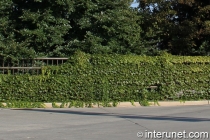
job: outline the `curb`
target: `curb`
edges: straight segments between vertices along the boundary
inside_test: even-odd
[[[149,102],[149,106],[160,106],[164,107],[175,106],[185,106],[202,105],[210,105],[210,101],[206,100],[202,101],[187,101],[183,102],[177,101],[165,101],[153,102]],[[77,106],[79,107],[74,106],[70,106],[70,103],[65,103],[65,104],[57,102],[58,103],[45,103],[41,104],[45,107],[42,108],[89,108],[85,106]],[[117,102],[119,103],[115,106],[113,106],[113,104],[111,101],[108,105],[109,107],[117,107],[121,108],[130,107],[144,107],[140,105],[139,102]],[[99,103],[99,105],[97,104],[93,104],[92,103],[91,108],[101,108],[105,107],[103,105]],[[7,105],[7,103],[1,103],[2,105],[6,107]]]
[[[183,102],[177,101],[159,101],[158,103],[150,102],[149,101],[150,106],[181,106],[196,105],[209,105],[209,101],[187,101]],[[138,103],[140,102],[134,102],[133,104],[130,102],[122,102],[118,103],[116,107],[140,107],[142,106]],[[53,107],[52,103],[45,103],[44,102],[45,108],[53,108]],[[92,108],[95,108],[104,107],[100,105],[99,106],[97,105],[92,105]],[[62,103],[55,103],[56,106],[60,107]],[[64,108],[68,108],[69,104],[67,102],[67,104],[62,107]]]
[[[181,106],[192,105],[209,105],[209,101],[187,101],[183,102],[177,101],[169,102],[165,101],[164,103],[164,101],[160,101],[159,103],[158,101],[159,106]],[[157,104],[154,104],[154,102],[150,102],[151,104],[151,106],[158,106]]]

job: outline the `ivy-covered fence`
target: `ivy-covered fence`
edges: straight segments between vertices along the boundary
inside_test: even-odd
[[[54,66],[42,67],[42,75],[31,75],[27,74],[21,75],[0,75],[0,102],[16,101],[39,102],[61,102],[78,101],[87,103],[102,102],[107,103],[111,102],[130,101],[138,101],[142,104],[149,101],[172,100],[205,100],[210,98],[210,57],[187,57],[166,55],[154,57],[144,56],[124,55],[91,55],[79,52],[68,60],[68,62],[59,66]]]

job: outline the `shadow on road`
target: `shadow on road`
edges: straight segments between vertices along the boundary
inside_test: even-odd
[[[168,120],[169,121],[175,121],[192,122],[197,122],[210,121],[210,118],[202,118],[186,117],[182,117],[168,116],[164,116],[146,115],[141,115],[127,114],[109,113],[110,112],[104,113],[90,112],[80,111],[66,110],[62,110],[40,109],[13,109],[16,110],[22,110],[27,111],[40,112],[57,113],[71,114],[78,115],[95,116],[93,115],[104,116],[116,117],[120,118],[135,119],[153,120],[157,120],[164,121]]]

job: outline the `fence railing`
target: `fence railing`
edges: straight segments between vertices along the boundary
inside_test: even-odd
[[[27,73],[34,74],[40,74],[41,72],[41,68],[42,66],[55,65],[59,65],[64,63],[69,59],[67,58],[35,58],[33,59],[23,59],[19,60],[16,64],[5,63],[2,59],[1,62],[0,62],[2,66],[0,68],[0,73],[3,74],[9,74],[7,73],[14,74],[23,74]]]

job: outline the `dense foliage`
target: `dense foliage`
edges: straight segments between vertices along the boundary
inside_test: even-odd
[[[209,40],[210,34],[210,14],[209,16],[210,8],[210,0],[140,0],[140,6],[141,12],[144,16],[144,22],[142,23],[142,27],[144,30],[144,37],[147,42],[153,42],[153,46],[154,46],[162,50],[166,50],[171,53],[177,55],[210,55],[210,44]]]
[[[87,103],[102,102],[107,103],[111,102],[130,101],[139,101],[141,104],[149,101],[180,100],[198,100],[209,99],[210,92],[209,88],[210,84],[210,59],[207,57],[178,57],[166,55],[155,57],[127,55],[90,55],[79,52],[75,55],[66,63],[60,66],[50,66],[42,68],[42,75],[0,75],[0,102],[20,101],[37,102],[61,102],[78,101]],[[156,89],[150,87],[152,86],[157,86]]]
[[[39,56],[52,56],[56,57],[69,56],[77,50],[81,50],[87,53],[98,54],[109,54],[113,53],[122,54],[157,55],[163,50],[176,55],[209,55],[210,49],[209,45],[210,31],[210,18],[209,14],[210,10],[210,0],[139,0],[140,4],[138,8],[130,8],[132,0],[81,0],[79,1],[69,0],[2,0],[0,2],[0,58],[10,61],[15,61],[21,58],[31,58]]]
[[[36,56],[52,56],[57,57],[68,56],[77,50],[81,50],[90,53],[118,53],[122,54],[131,53],[136,53],[140,54],[144,53],[144,48],[141,48],[141,35],[140,37],[141,28],[138,24],[141,20],[141,16],[137,16],[137,11],[129,7],[131,3],[130,0],[119,0],[115,1],[109,0],[102,0],[87,1],[83,0],[79,1],[69,0],[53,0],[55,1],[47,0],[4,0],[0,2],[0,57],[10,61],[22,58],[32,58]]]

